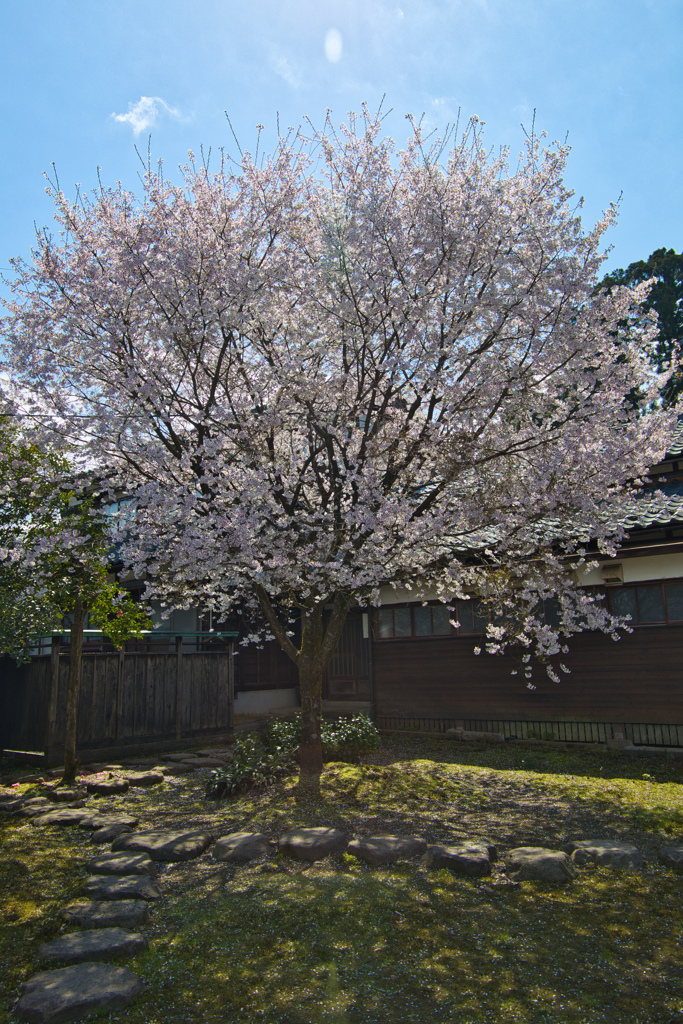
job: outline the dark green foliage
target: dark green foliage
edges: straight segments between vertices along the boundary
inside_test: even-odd
[[[358,714],[349,718],[342,717],[334,721],[321,720],[321,736],[324,760],[355,761],[359,755],[377,749],[380,741],[379,733],[373,723],[366,715]],[[300,715],[287,720],[271,719],[263,735],[265,744],[269,747],[287,747],[295,750],[300,743],[301,723]]]
[[[235,744],[233,761],[228,765],[211,773],[206,792],[207,797],[216,798],[232,795],[249,786],[267,786],[294,768],[301,735],[301,715],[289,719],[272,719],[261,734],[249,735]],[[379,733],[369,718],[359,713],[351,718],[341,718],[334,722],[322,721],[321,728],[324,760],[355,761],[360,754],[376,749],[380,741]]]
[[[265,744],[258,734],[250,734],[235,744],[233,760],[228,765],[212,772],[206,790],[206,796],[214,799],[235,794],[248,786],[265,786],[271,784],[295,767],[295,748]]]
[[[361,713],[349,718],[340,718],[334,722],[322,721],[321,728],[324,760],[355,761],[360,755],[376,749],[380,743],[379,733],[370,719]]]
[[[654,277],[655,281],[643,306],[643,313],[653,310],[657,313],[659,325],[655,359],[658,371],[667,368],[673,355],[680,358],[683,341],[683,254],[678,254],[672,249],[661,248],[652,253],[648,259],[634,262],[625,269],[615,270],[604,278],[600,287],[610,289],[616,286],[634,286]],[[683,371],[679,370],[669,382],[662,395],[667,404],[674,405],[683,391]]]

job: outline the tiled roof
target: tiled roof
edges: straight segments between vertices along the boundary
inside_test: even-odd
[[[667,453],[668,456],[679,456],[683,454],[683,417],[677,424],[674,433],[671,444],[669,445]]]
[[[683,522],[683,493],[674,493],[666,496],[664,500],[658,499],[653,496],[647,495],[635,500],[628,509],[626,516],[621,521],[626,528],[664,526],[674,521]],[[666,484],[660,488],[666,493]]]

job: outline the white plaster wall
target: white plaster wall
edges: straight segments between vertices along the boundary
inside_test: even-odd
[[[652,555],[635,558],[614,559],[600,563],[606,565],[613,563],[619,563],[622,567],[624,584],[651,580],[666,579],[683,577],[683,553],[669,554]],[[599,567],[585,574],[581,580],[582,586],[601,585],[604,581]]]

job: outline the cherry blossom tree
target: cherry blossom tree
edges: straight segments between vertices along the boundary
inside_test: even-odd
[[[140,200],[118,185],[72,201],[53,186],[60,235],[39,232],[32,263],[17,261],[5,326],[7,370],[27,413],[48,437],[67,436],[85,464],[100,466],[135,500],[120,533],[127,559],[153,595],[171,606],[256,609],[299,671],[303,721],[302,782],[320,774],[321,678],[353,604],[379,604],[382,586],[408,588],[417,600],[478,595],[491,605],[488,650],[520,644],[526,661],[561,654],[569,634],[585,627],[613,632],[617,623],[576,584],[591,538],[609,553],[620,535],[619,509],[633,494],[633,484],[663,452],[672,414],[657,407],[664,376],[653,371],[648,354],[657,326],[633,315],[647,288],[596,292],[603,234],[616,214],[612,207],[592,231],[582,228],[579,205],[563,182],[568,149],[531,134],[517,163],[485,149],[480,124],[430,140],[415,122],[401,152],[368,112],[344,126],[283,137],[268,159],[225,155],[215,172],[191,159],[176,184],[148,165]],[[544,624],[537,602],[558,595],[559,626]]]

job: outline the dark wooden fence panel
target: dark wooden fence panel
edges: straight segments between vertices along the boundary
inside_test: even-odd
[[[0,659],[0,744],[3,749],[13,750],[18,749],[41,750],[45,747],[50,696],[50,657],[35,660],[26,665],[18,666],[9,658]]]
[[[79,702],[77,744],[80,750],[231,732],[233,726],[233,660],[230,652],[184,652],[180,651],[165,653],[87,653],[83,654]],[[18,667],[9,659],[0,660],[0,733],[2,749],[30,751],[53,751],[63,746],[66,722],[65,712],[69,669],[67,654],[57,660],[54,655],[37,657],[26,665]],[[50,723],[51,697],[53,717]]]

